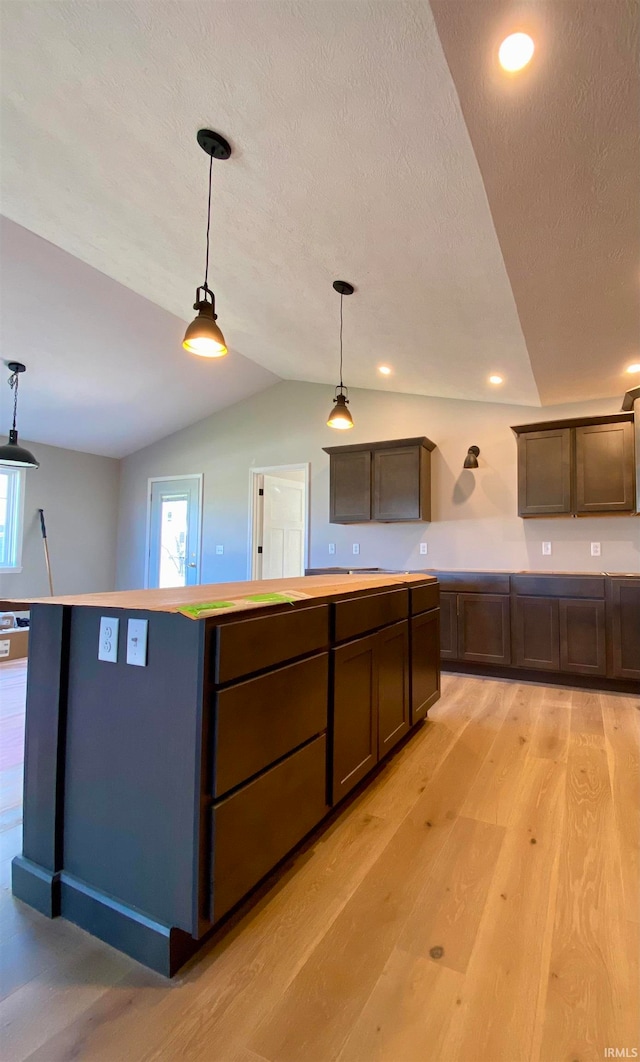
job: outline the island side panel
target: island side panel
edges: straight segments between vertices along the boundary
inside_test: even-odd
[[[198,935],[197,903],[198,827],[201,797],[202,676],[205,624],[175,614],[121,610],[108,613],[120,619],[118,662],[113,663],[97,660],[101,609],[74,606],[71,620],[64,828],[63,915],[74,919],[74,879],[89,887],[97,903],[116,901],[126,911],[130,908],[161,925]],[[147,667],[126,663],[127,622],[130,618],[148,620]]]
[[[12,867],[12,890],[14,894],[49,917],[60,914],[59,872],[62,867],[63,833],[64,757],[70,618],[70,607],[60,605],[36,605],[31,609],[30,626],[30,647],[27,682],[25,739],[23,854],[14,859]]]

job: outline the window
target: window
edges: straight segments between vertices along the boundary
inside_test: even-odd
[[[0,571],[21,571],[21,566],[24,496],[24,469],[4,467],[0,466]]]

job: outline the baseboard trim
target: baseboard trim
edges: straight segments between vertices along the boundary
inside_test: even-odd
[[[203,941],[196,941],[184,931],[158,923],[142,913],[93,888],[63,871],[60,878],[62,916],[88,932],[166,977],[171,977],[202,945]]]
[[[507,679],[519,682],[530,682],[545,685],[559,685],[606,692],[618,692],[628,694],[638,694],[638,683],[633,680],[613,679],[602,676],[585,676],[574,674],[525,669],[517,667],[471,663],[447,659],[441,661],[441,671],[449,673],[458,673],[464,675],[475,675],[481,677]]]
[[[17,855],[12,861],[12,894],[50,919],[56,917],[60,914],[60,872],[54,872],[26,858],[22,855]]]

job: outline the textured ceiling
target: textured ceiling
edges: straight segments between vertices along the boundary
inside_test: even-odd
[[[640,359],[640,7],[637,0],[537,0],[526,4],[515,0],[432,0],[432,9],[479,164],[543,405],[620,394],[630,385],[623,367]],[[528,31],[537,45],[531,66],[509,79],[490,61],[503,37],[516,30]]]
[[[629,0],[588,3],[539,0],[522,8],[496,0],[434,0],[435,19],[426,3],[373,0],[290,3],[240,0],[112,3],[23,0],[2,6],[2,210],[8,217],[75,257],[59,274],[41,258],[40,289],[50,306],[73,301],[72,283],[92,289],[94,333],[108,338],[86,345],[70,314],[55,313],[46,343],[29,331],[26,298],[5,299],[11,350],[4,343],[1,356],[40,360],[28,383],[51,431],[70,431],[64,386],[47,405],[45,381],[67,380],[68,361],[74,362],[74,388],[96,403],[116,390],[112,351],[122,349],[140,381],[109,445],[129,450],[240,397],[277,376],[335,384],[337,367],[338,298],[330,284],[337,275],[355,283],[358,292],[345,302],[345,381],[353,386],[532,405],[623,393],[623,363],[638,359],[637,335],[639,207],[637,153],[637,71],[633,66],[636,6]],[[202,276],[207,159],[194,142],[200,125],[216,127],[233,142],[234,155],[214,168],[212,283],[231,356],[223,362],[195,364],[180,350],[180,332]],[[522,27],[533,11],[537,51],[530,68],[515,78],[498,75],[492,56],[503,32]],[[126,341],[130,293],[145,323],[133,345]],[[77,427],[76,446],[108,446],[89,434],[91,417]],[[504,387],[491,389],[486,376],[495,370],[505,375]],[[394,367],[390,378],[376,374],[380,362]]]
[[[209,414],[272,385],[278,378],[240,355],[224,359],[212,374],[210,364],[180,355],[184,322],[65,252],[5,218],[0,218],[0,261],[2,282],[0,290],[0,348],[4,362],[17,358],[26,362],[27,372],[20,382],[18,429],[24,439],[116,457],[132,452]],[[9,374],[0,366],[0,427],[4,435],[10,424],[12,395],[5,382]]]
[[[63,1],[3,5],[3,213],[178,317],[187,318],[203,268],[207,160],[195,142],[195,132],[203,123],[218,129],[233,142],[233,158],[214,167],[212,279],[222,325],[233,355],[240,353],[282,377],[336,383],[339,299],[330,284],[337,275],[355,283],[358,292],[345,303],[345,379],[350,385],[446,396],[538,404],[538,397],[518,317],[480,175],[429,7],[421,2],[298,3],[236,2],[70,3]],[[497,396],[486,381],[490,371],[502,371],[507,382]],[[141,346],[136,355],[152,375],[156,352]],[[376,371],[381,361],[392,365],[395,374],[383,380]],[[89,362],[102,357],[99,350],[84,353]],[[187,356],[176,348],[177,370]]]

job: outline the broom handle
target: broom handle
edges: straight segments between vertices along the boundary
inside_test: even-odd
[[[53,596],[54,594],[52,577],[50,561],[44,513],[43,509],[39,509],[38,512],[39,512],[44,549],[46,566],[50,591],[50,595]]]

